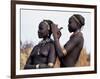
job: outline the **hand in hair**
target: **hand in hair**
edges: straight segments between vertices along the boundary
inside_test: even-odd
[[[52,23],[54,24],[51,25],[53,35],[55,39],[59,39],[61,36],[62,35],[60,29],[61,31],[62,27],[59,29],[57,24]]]

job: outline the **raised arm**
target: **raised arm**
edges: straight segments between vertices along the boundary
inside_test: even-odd
[[[60,58],[64,56],[66,52],[65,50],[63,51],[60,44],[59,39],[61,35],[61,33],[57,26],[56,24],[52,24],[52,30],[55,43],[55,45],[58,57]],[[60,32],[60,34],[58,33]]]

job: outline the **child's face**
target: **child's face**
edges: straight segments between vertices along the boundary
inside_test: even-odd
[[[69,20],[68,28],[69,32],[74,32],[78,30],[78,25],[74,18],[72,16]]]

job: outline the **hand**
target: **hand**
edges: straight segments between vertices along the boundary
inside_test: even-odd
[[[58,25],[54,24],[52,24],[51,29],[52,27],[52,31],[54,38],[59,39],[61,36],[62,35],[60,30],[62,29],[62,26],[59,30]]]
[[[57,38],[60,39],[61,35],[62,35],[60,30],[58,30],[57,34]]]
[[[51,27],[53,34],[57,34],[58,29],[58,25],[57,25],[53,23],[51,26]]]

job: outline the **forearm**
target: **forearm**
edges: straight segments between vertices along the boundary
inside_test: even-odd
[[[55,44],[58,57],[61,58],[64,56],[63,51],[60,45],[59,40],[55,38],[54,41],[55,39]]]
[[[50,64],[37,64],[35,65],[25,65],[24,69],[34,69],[47,68],[52,68],[53,66],[48,65]]]
[[[31,65],[27,64],[28,65],[25,65],[24,69],[35,69],[37,67],[35,65]]]
[[[54,67],[47,64],[39,64],[39,68],[52,68]]]

